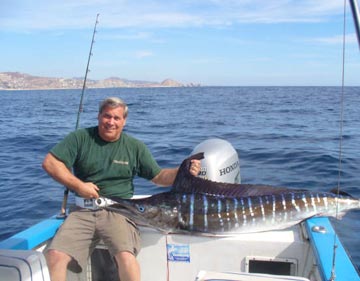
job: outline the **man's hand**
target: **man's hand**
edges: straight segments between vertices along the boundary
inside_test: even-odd
[[[99,188],[94,184],[90,182],[84,182],[80,187],[76,189],[77,194],[83,198],[88,199],[96,199],[99,197],[98,190],[99,192]]]
[[[199,172],[200,174],[201,166],[201,161],[196,159],[193,159],[192,161],[191,159],[190,172],[193,176],[198,176]]]

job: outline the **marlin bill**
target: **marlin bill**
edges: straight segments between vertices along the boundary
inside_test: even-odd
[[[282,229],[296,224],[313,216],[337,216],[338,218],[350,209],[360,208],[360,201],[345,193],[317,192],[307,190],[291,189],[260,185],[238,184],[219,183],[193,176],[189,173],[190,159],[203,159],[203,154],[199,153],[184,160],[180,167],[173,187],[170,191],[161,193],[143,199],[125,199],[111,198],[113,203],[103,203],[99,205],[107,209],[121,213],[129,218],[139,225],[154,228],[165,233],[182,233],[204,235],[215,235],[219,236]]]

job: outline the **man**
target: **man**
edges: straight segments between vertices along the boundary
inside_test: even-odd
[[[128,113],[128,106],[120,99],[111,97],[101,102],[98,115],[98,126],[79,130],[71,133],[62,141],[52,148],[43,161],[43,167],[47,173],[57,181],[76,193],[78,197],[79,207],[68,216],[45,253],[52,281],[65,280],[67,267],[71,261],[80,265],[84,263],[99,240],[102,239],[115,259],[118,266],[118,273],[121,281],[140,281],[140,269],[136,259],[137,254],[140,248],[138,230],[133,222],[119,214],[102,209],[92,209],[84,208],[86,204],[101,196],[109,197],[114,196],[125,198],[131,198],[134,192],[133,179],[136,175],[150,180],[158,186],[171,186],[175,179],[178,168],[164,169],[160,168],[148,149],[143,143],[123,132]],[[200,171],[200,160],[193,160],[189,171],[196,176]]]

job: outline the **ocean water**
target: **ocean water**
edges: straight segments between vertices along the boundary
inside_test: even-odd
[[[90,89],[85,92],[84,109],[80,116],[80,127],[97,125],[97,110],[99,101],[108,96],[117,96],[122,98],[130,105],[126,131],[146,143],[162,167],[173,167],[179,165],[191,152],[196,145],[209,138],[221,138],[230,142],[239,153],[242,183],[265,184],[328,191],[340,184],[341,189],[360,198],[360,111],[360,87],[346,87],[344,94],[343,123],[340,122],[341,102],[341,88],[335,87],[200,87],[192,88],[101,89]],[[41,91],[0,91],[1,104],[0,129],[0,192],[1,198],[0,241],[60,211],[64,188],[49,177],[41,168],[42,160],[50,148],[75,128],[81,90],[45,90]],[[360,267],[360,210],[349,211],[341,220],[332,220],[344,245],[348,250],[356,265]],[[150,194],[165,191],[144,180],[136,180],[136,194]],[[340,139],[341,123],[343,133]]]

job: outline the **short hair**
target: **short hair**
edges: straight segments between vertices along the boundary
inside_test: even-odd
[[[124,110],[123,118],[127,118],[128,112],[128,107],[126,103],[121,99],[116,97],[109,97],[100,102],[99,109],[99,114],[102,113],[102,112],[105,107],[109,107],[113,108],[122,107]]]

